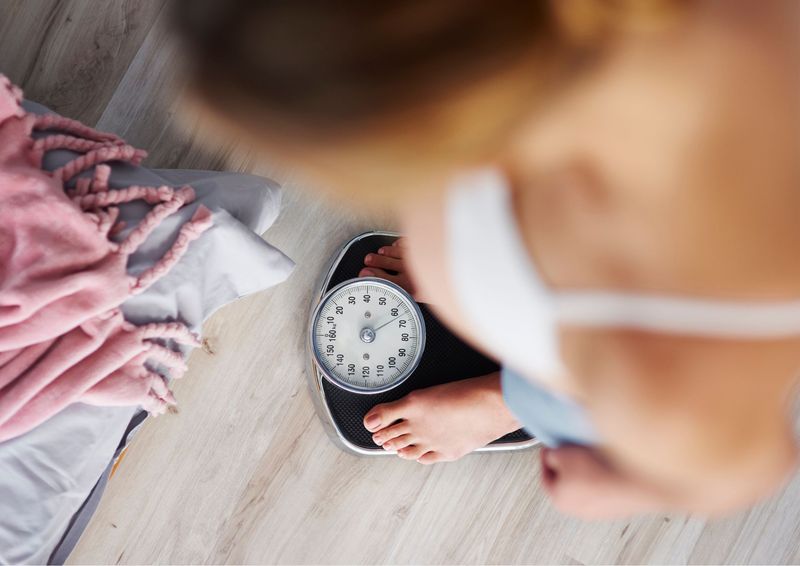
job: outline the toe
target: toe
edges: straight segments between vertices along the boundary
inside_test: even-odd
[[[406,421],[402,421],[394,425],[389,426],[381,430],[372,436],[373,441],[378,445],[384,445],[384,443],[402,435],[406,434],[410,432],[410,424]]]
[[[373,254],[368,254],[365,259],[365,264],[369,266],[391,271],[398,272],[402,270],[403,264],[402,260],[385,255]]]
[[[367,413],[364,418],[364,427],[371,432],[376,432],[393,424],[397,421],[403,419],[403,409],[405,406],[402,399],[399,401],[382,404],[376,406]]]
[[[385,442],[382,446],[386,451],[393,450],[403,450],[409,447],[413,444],[414,439],[411,434],[405,434]]]
[[[416,460],[421,457],[424,453],[428,452],[428,449],[415,445],[410,445],[398,450],[397,454],[400,458],[410,460]]]
[[[420,464],[428,465],[439,462],[443,460],[440,454],[432,451],[429,451],[420,456],[417,460]]]
[[[400,260],[403,258],[403,253],[404,249],[402,246],[394,245],[389,246],[385,246],[379,249],[378,252],[379,255]]]

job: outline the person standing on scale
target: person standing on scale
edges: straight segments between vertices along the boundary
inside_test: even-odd
[[[797,69],[797,3],[789,1],[569,0],[530,2],[511,0],[439,0],[420,2],[187,0],[176,23],[192,57],[192,98],[218,128],[303,169],[336,196],[366,205],[392,206],[400,218],[404,241],[366,258],[366,271],[400,278],[463,338],[504,364],[504,372],[415,392],[398,402],[374,407],[364,421],[378,442],[424,464],[456,459],[523,424],[551,447],[542,450],[543,480],[557,508],[585,517],[607,517],[670,509],[718,513],[745,506],[775,491],[794,468],[797,454],[789,407],[800,356],[800,161]]]

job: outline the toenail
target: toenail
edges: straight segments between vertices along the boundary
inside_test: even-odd
[[[378,251],[379,254],[384,255],[385,253],[385,248],[381,247]]]
[[[370,263],[374,262],[374,258],[372,254],[370,254],[365,257],[365,263]]]
[[[365,425],[368,430],[373,430],[381,424],[379,414],[373,414],[367,416],[365,420]]]
[[[380,436],[376,434],[377,435],[373,435],[372,438],[373,442],[378,445],[382,445],[383,443]]]
[[[364,269],[359,273],[363,276],[373,276],[374,274],[374,272],[368,269]]]

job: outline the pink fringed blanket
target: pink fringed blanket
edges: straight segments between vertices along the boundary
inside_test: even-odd
[[[137,327],[125,321],[118,307],[128,296],[143,291],[180,259],[190,242],[211,225],[211,212],[202,206],[182,228],[173,247],[155,266],[134,278],[126,273],[127,259],[162,220],[195,198],[191,187],[129,187],[111,190],[108,185],[110,169],[106,162],[123,160],[138,164],[146,155],[113,135],[99,132],[62,117],[27,115],[20,106],[21,92],[0,74],[0,442],[26,432],[73,402],[107,405],[141,405],[153,414],[163,412],[174,400],[162,376],[146,368],[146,361],[157,362],[177,378],[186,370],[182,356],[153,340],[168,339],[197,346],[197,339],[180,323],[149,324]],[[148,215],[119,243],[110,238],[121,229],[115,204],[141,199],[154,205]],[[82,155],[51,173],[41,170],[45,151],[64,148]],[[94,167],[93,177],[71,179]],[[34,141],[31,134],[34,129],[48,134]]]

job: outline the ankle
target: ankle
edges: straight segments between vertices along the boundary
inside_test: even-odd
[[[497,412],[496,421],[498,426],[498,430],[502,430],[504,435],[518,430],[522,425],[511,411],[506,404],[503,396],[500,372],[495,372],[491,374],[477,378],[481,383],[481,389],[483,389],[487,399],[491,399],[491,402],[495,405]]]

